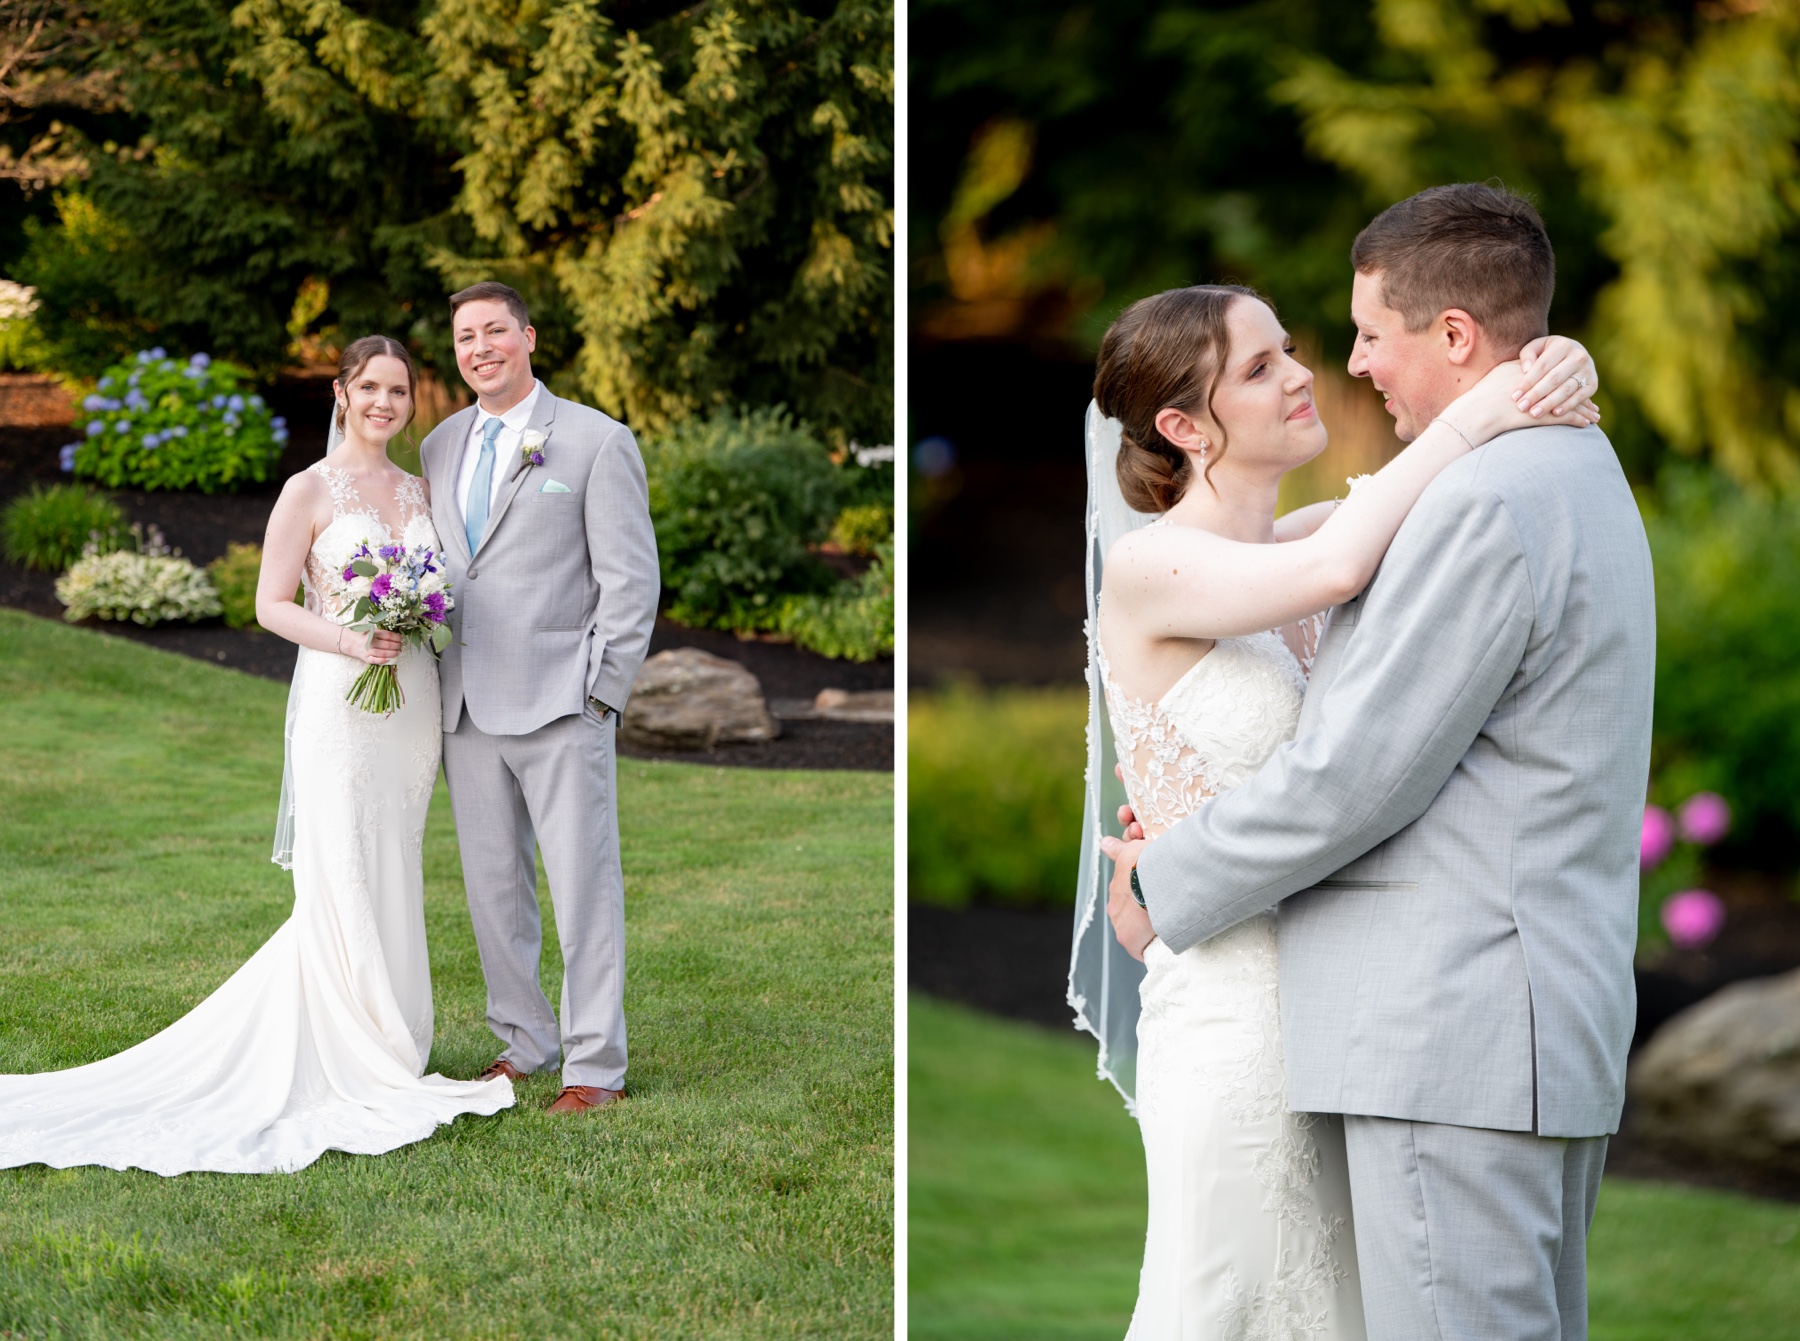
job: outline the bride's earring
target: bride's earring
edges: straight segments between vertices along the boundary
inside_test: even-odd
[[[1203,438],[1199,440],[1199,465],[1203,470],[1206,464],[1206,455],[1208,447],[1207,441]]]

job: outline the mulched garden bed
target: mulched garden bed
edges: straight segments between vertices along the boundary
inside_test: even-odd
[[[292,376],[266,392],[271,407],[289,420],[291,438],[271,481],[236,494],[113,492],[128,520],[160,528],[168,544],[201,566],[224,554],[230,543],[261,543],[269,514],[286,478],[322,456],[330,404],[329,379]],[[651,653],[689,645],[741,663],[759,678],[768,701],[812,699],[824,688],[854,691],[893,689],[893,659],[863,664],[828,659],[787,644],[741,640],[728,633],[686,628],[659,617],[651,640]],[[782,736],[770,743],[723,746],[712,751],[654,752],[621,746],[622,755],[738,767],[892,771],[895,735],[892,724],[804,720],[783,722]],[[293,645],[261,631],[234,630],[215,620],[189,625],[141,626],[92,621],[97,630],[284,682],[291,676],[296,654]],[[35,485],[67,481],[57,462],[57,449],[75,435],[71,428],[0,426],[0,504]],[[26,570],[0,560],[0,604],[52,619],[62,617],[52,575]]]
[[[1065,995],[1072,931],[1072,910],[977,904],[960,911],[916,904],[908,909],[908,981],[917,990],[994,1014],[1073,1033]],[[1783,973],[1800,966],[1800,904],[1789,897],[1791,881],[1762,873],[1708,872],[1709,884],[1727,904],[1728,919],[1717,940],[1703,951],[1671,952],[1637,973],[1639,1018],[1634,1048],[1674,1014],[1731,982]],[[1675,1161],[1633,1137],[1628,1105],[1620,1134],[1609,1145],[1607,1172],[1629,1177],[1679,1181],[1800,1202],[1800,1184]]]

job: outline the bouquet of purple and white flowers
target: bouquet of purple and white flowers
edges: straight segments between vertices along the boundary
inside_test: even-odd
[[[452,639],[446,616],[452,607],[449,586],[435,551],[424,546],[384,545],[372,550],[366,539],[351,556],[341,576],[356,600],[349,629],[371,633],[378,630],[399,634],[405,644],[427,644],[439,655]],[[368,666],[353,684],[345,700],[372,713],[390,714],[405,703],[394,663]]]

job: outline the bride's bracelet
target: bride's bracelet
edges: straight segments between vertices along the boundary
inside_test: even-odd
[[[336,647],[337,654],[342,654],[342,626],[340,626],[337,636]]]
[[[1436,423],[1443,423],[1465,441],[1471,450],[1475,450],[1477,446],[1467,434],[1454,423],[1446,418],[1439,416],[1431,422]]]

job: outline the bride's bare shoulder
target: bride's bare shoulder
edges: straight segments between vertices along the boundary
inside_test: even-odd
[[[1152,579],[1159,575],[1179,577],[1181,564],[1193,562],[1229,543],[1211,532],[1196,526],[1157,522],[1127,532],[1116,539],[1105,557],[1106,573]]]
[[[271,527],[282,520],[317,519],[321,514],[328,522],[332,513],[332,492],[329,484],[317,470],[305,469],[290,476],[284,484],[271,515]]]

